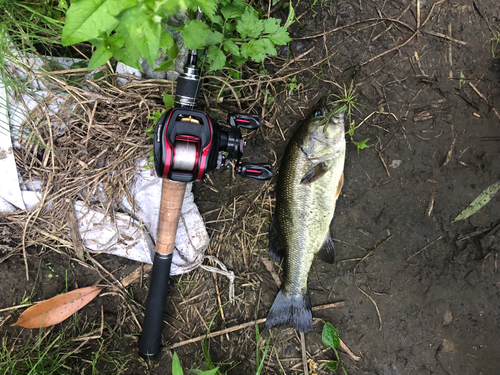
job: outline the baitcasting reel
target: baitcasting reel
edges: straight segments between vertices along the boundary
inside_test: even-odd
[[[246,144],[242,137],[240,127],[253,131],[260,127],[260,118],[256,115],[230,113],[226,118],[232,130],[226,131],[221,129],[218,124],[210,119],[207,113],[193,109],[200,87],[200,79],[196,65],[196,51],[191,51],[185,73],[178,78],[175,100],[175,107],[164,114],[156,124],[154,139],[154,159],[157,176],[179,182],[188,182],[201,180],[207,172],[228,165],[230,160],[236,160],[235,171],[244,177],[266,180],[272,177],[272,167],[268,164],[258,164],[240,163],[244,148]]]

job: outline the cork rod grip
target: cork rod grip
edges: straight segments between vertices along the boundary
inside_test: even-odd
[[[162,184],[161,200],[158,225],[158,229],[156,243],[156,252],[160,254],[170,254],[173,252],[178,225],[186,187],[186,183],[176,182],[165,179],[163,179]]]

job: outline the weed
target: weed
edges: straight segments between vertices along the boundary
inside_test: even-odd
[[[271,331],[269,331],[270,335],[266,343],[265,348],[263,353],[261,353],[260,342],[260,335],[259,328],[258,324],[255,325],[256,335],[256,362],[257,368],[256,375],[260,375],[263,369],[265,359],[267,355],[272,335]]]
[[[349,124],[351,121],[351,117],[354,110],[360,111],[357,106],[357,94],[355,94],[355,89],[352,81],[348,89],[344,84],[343,88],[343,92],[339,95],[334,94],[330,95],[336,99],[331,103],[338,105],[338,109],[340,112],[344,112],[347,118]]]
[[[236,67],[251,59],[256,62],[262,62],[267,55],[277,55],[275,45],[283,45],[291,41],[287,30],[295,16],[292,6],[284,26],[280,26],[280,21],[274,18],[262,19],[254,8],[242,0],[225,0],[220,2],[213,0],[199,0],[146,2],[134,0],[123,2],[105,0],[98,3],[85,1],[73,2],[67,12],[62,37],[63,45],[69,45],[89,41],[96,47],[89,64],[89,69],[94,69],[104,64],[112,57],[132,67],[140,69],[139,59],[144,56],[151,67],[154,65],[159,49],[172,59],[176,58],[178,50],[172,36],[163,28],[162,21],[177,13],[180,7],[193,13],[199,8],[206,16],[208,23],[193,19],[177,30],[182,32],[184,44],[190,49],[196,50],[207,48],[206,58],[210,70],[220,70],[226,65],[227,57],[231,55]],[[171,63],[166,61],[160,70],[169,70]]]
[[[298,90],[300,88],[301,84],[297,84],[296,77],[295,75],[291,80],[291,82],[287,84],[288,94],[290,96],[292,95],[294,91]]]
[[[344,375],[348,375],[343,365],[340,360],[337,350],[340,346],[340,341],[339,336],[337,331],[331,323],[327,322],[323,327],[322,336],[322,341],[325,346],[332,348],[336,356],[336,360],[331,360],[328,364],[328,369],[335,372],[338,368],[339,363],[341,364]]]
[[[490,40],[492,57],[496,59],[499,58],[500,58],[500,55],[498,51],[498,47],[500,43],[500,32],[497,32],[497,35],[493,38]]]
[[[177,355],[178,354],[174,352],[172,364],[172,375],[183,375],[182,365],[181,367],[180,361]],[[198,375],[214,375],[218,372],[218,368],[215,368],[210,370],[201,372],[201,370],[195,371],[197,370],[189,370],[190,372],[195,373]]]
[[[365,139],[364,141],[358,142],[353,139],[354,135],[355,128],[355,121],[351,120],[354,110],[360,111],[358,107],[359,105],[356,100],[357,98],[357,94],[355,94],[355,88],[353,87],[353,83],[352,81],[348,89],[344,84],[342,95],[331,94],[335,99],[330,103],[337,106],[337,108],[326,116],[325,115],[325,120],[328,124],[329,119],[343,112],[346,119],[349,124],[349,129],[346,133],[350,136],[350,140],[357,148],[358,155],[360,150],[371,147],[367,143],[370,138]]]

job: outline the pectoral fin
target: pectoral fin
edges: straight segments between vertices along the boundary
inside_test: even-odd
[[[278,232],[276,228],[275,217],[273,217],[271,223],[269,231],[269,250],[270,254],[274,260],[280,262],[285,255],[285,249],[281,243]]]
[[[330,168],[324,163],[326,162],[320,162],[320,163],[316,165],[308,171],[306,173],[303,177],[300,182],[302,184],[311,183],[317,180],[323,176]]]
[[[329,234],[328,234],[321,248],[318,253],[318,259],[320,259],[330,264],[333,264],[335,260],[335,248],[334,243]]]

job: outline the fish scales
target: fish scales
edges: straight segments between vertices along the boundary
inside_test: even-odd
[[[345,137],[342,115],[328,117],[330,110],[323,100],[310,117],[300,126],[292,137],[285,151],[278,176],[276,209],[273,225],[281,250],[272,249],[270,238],[270,249],[278,259],[283,254],[285,258],[285,273],[282,287],[269,313],[266,325],[270,327],[284,325],[290,325],[304,332],[310,329],[312,322],[311,308],[307,292],[307,278],[314,256],[326,245],[330,246],[327,250],[333,251],[329,230],[334,213],[336,203],[343,181],[343,170],[345,154]],[[314,113],[322,113],[320,117],[314,117]]]

